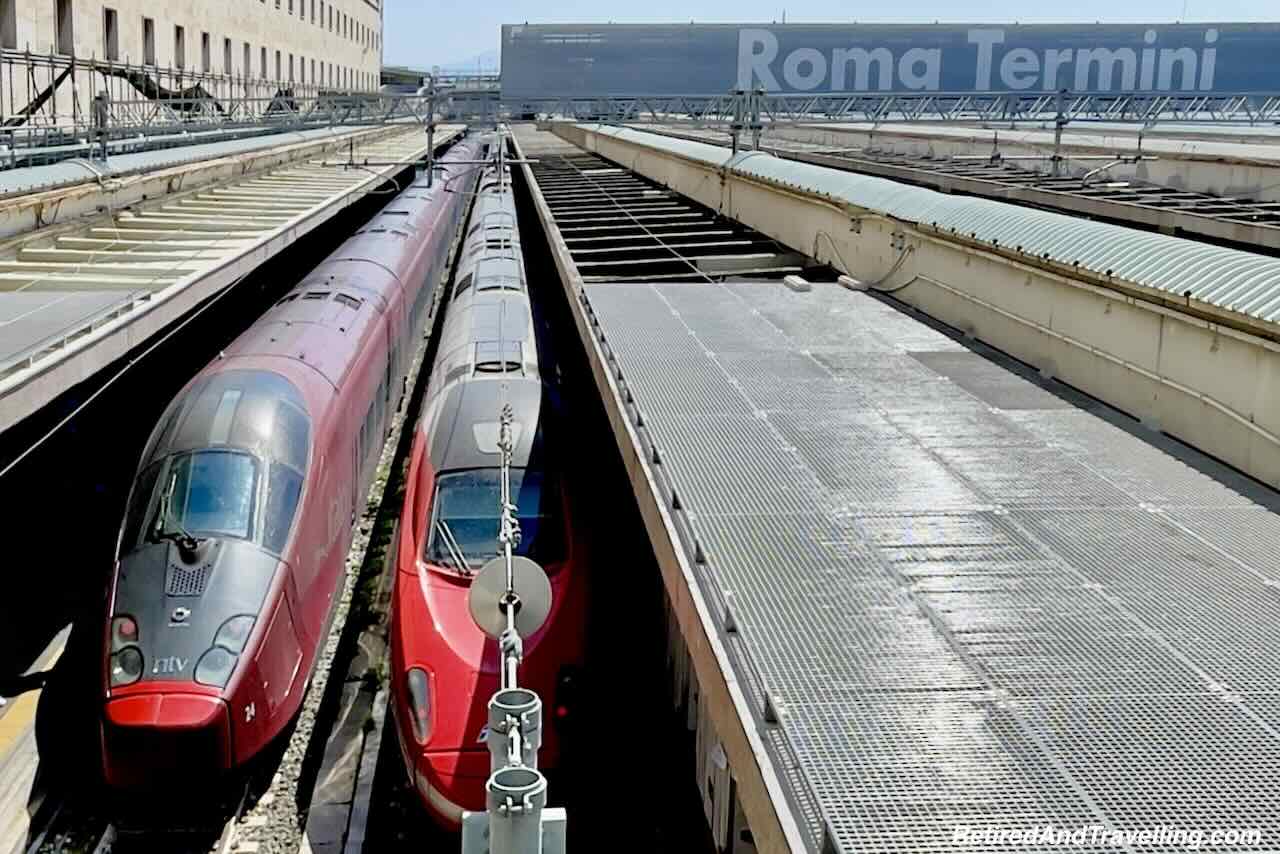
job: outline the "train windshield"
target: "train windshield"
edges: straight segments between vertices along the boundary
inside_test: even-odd
[[[431,528],[423,559],[433,564],[461,570],[476,569],[498,554],[499,513],[501,489],[499,469],[475,469],[441,474],[437,480]],[[522,536],[514,553],[526,556],[545,565],[563,559],[563,547],[559,496],[554,479],[539,471],[511,469],[511,486]]]
[[[179,535],[250,540],[277,554],[284,554],[297,514],[309,462],[310,424],[300,392],[284,377],[263,371],[227,371],[199,380],[171,403],[148,443],[130,501],[120,544],[122,554]]]
[[[153,541],[172,531],[244,539],[252,539],[259,462],[247,453],[219,450],[207,450],[175,455],[167,460],[163,472],[157,471],[153,479],[150,473],[144,474],[143,481],[152,484],[151,510],[141,534],[147,540]]]
[[[150,466],[139,476],[129,510],[122,545],[125,552],[176,534],[253,540],[276,554],[283,554],[302,490],[303,477],[296,469],[277,461],[267,461],[240,450],[208,449],[173,455]],[[261,481],[265,476],[265,496],[259,501]]]

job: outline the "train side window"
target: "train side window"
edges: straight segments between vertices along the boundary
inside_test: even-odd
[[[138,543],[148,519],[157,477],[163,465],[163,461],[158,461],[145,469],[135,483],[126,516],[124,529],[120,544],[120,553],[124,554],[132,550]]]
[[[455,299],[471,287],[474,278],[472,274],[468,274],[457,284],[454,294]]]
[[[289,466],[273,462],[270,467],[264,516],[263,545],[269,550],[277,554],[283,553],[291,528],[302,488],[303,479],[301,474]]]
[[[376,435],[380,438],[384,437],[386,433],[386,409],[388,386],[390,385],[384,380],[378,386],[374,403],[375,409],[375,423],[377,427]]]
[[[376,423],[376,410],[377,400],[375,399],[370,405],[367,411],[362,431],[362,459],[367,458],[370,448],[374,443],[374,438],[377,432]]]
[[[339,293],[334,296],[334,301],[355,310],[359,309],[363,301],[360,299],[344,293]]]
[[[287,464],[300,471],[306,471],[309,440],[310,421],[306,415],[294,406],[283,401],[278,401],[271,440],[271,451],[273,458]]]

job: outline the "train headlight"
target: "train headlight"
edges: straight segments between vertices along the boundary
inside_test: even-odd
[[[430,696],[429,679],[425,671],[419,668],[412,668],[408,670],[406,679],[408,692],[410,717],[415,737],[418,743],[425,745],[430,731]]]
[[[128,615],[120,615],[113,618],[111,622],[111,647],[113,653],[118,652],[128,646],[137,644],[139,639],[139,628],[135,619]]]
[[[231,618],[224,622],[217,632],[214,639],[214,646],[223,648],[237,655],[242,652],[252,630],[256,618],[250,615],[240,615]]]
[[[236,655],[219,646],[214,646],[206,651],[201,657],[197,664],[194,676],[196,682],[215,687],[224,687],[232,674],[238,659]]]
[[[138,681],[142,674],[144,661],[141,650],[135,646],[126,646],[110,656],[110,686],[117,687],[128,685]]]
[[[215,687],[225,687],[237,664],[239,655],[246,645],[256,619],[251,615],[238,615],[227,620],[219,627],[213,640],[213,644],[201,657],[197,663],[194,676],[196,682]]]

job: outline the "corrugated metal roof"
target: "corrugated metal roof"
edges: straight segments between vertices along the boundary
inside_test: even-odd
[[[1273,167],[1280,158],[1280,127],[1263,125],[1236,126],[1183,124],[1163,124],[1142,130],[1141,151],[1165,158],[1206,158],[1245,163],[1260,162]],[[1054,145],[1053,127],[988,128],[949,124],[936,121],[916,124],[851,122],[845,123],[816,123],[805,127],[809,130],[851,133],[875,133],[878,139],[901,134],[949,143],[971,143],[987,153],[998,138],[1000,148],[1023,145],[1041,148],[1048,157]],[[1108,152],[1134,153],[1138,151],[1137,126],[1111,123],[1080,122],[1064,131],[1062,143],[1064,149],[1102,149]]]
[[[628,128],[591,126],[592,131],[719,166],[731,166],[736,172],[826,196],[904,221],[930,225],[987,243],[1008,248],[1178,297],[1190,296],[1195,301],[1269,323],[1280,323],[1280,259],[1188,240],[985,199],[949,195],[880,178],[777,158],[761,152],[746,152],[733,157],[725,147],[667,137]]]
[[[105,163],[97,162],[89,163],[81,159],[61,161],[53,164],[0,171],[0,197],[46,190],[62,186],[96,180],[101,176],[111,177],[163,168],[184,163],[217,158],[251,151],[322,140],[369,129],[365,125],[321,128],[186,145],[177,145],[149,151],[114,155]]]

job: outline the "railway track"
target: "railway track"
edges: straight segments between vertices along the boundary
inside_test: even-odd
[[[105,812],[79,809],[67,802],[54,805],[45,826],[33,837],[26,849],[26,854],[137,854],[162,851],[166,854],[227,854],[238,849],[242,833],[242,824],[247,812],[251,783],[245,783],[229,810],[214,811],[177,823],[136,823],[109,819]]]

